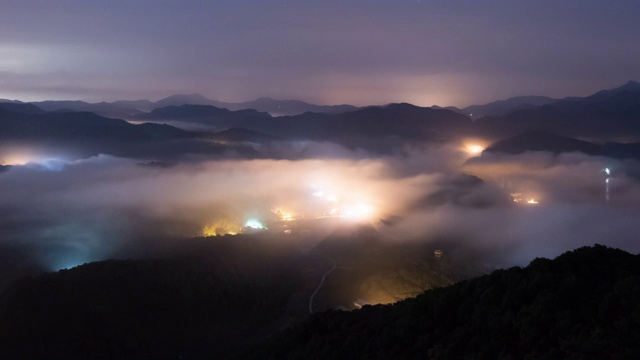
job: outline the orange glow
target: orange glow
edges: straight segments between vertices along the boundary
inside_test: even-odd
[[[15,154],[17,155],[12,155],[2,158],[0,162],[4,165],[10,165],[15,166],[24,165],[34,160],[32,158],[31,156],[22,154],[22,155]]]
[[[473,155],[477,155],[483,152],[485,148],[485,147],[475,144],[471,144],[473,145],[466,145],[466,148],[468,153]]]
[[[523,193],[515,192],[517,193],[512,193],[510,194],[513,199],[514,202],[524,204],[530,204],[534,205],[539,203],[538,199],[532,198],[528,198],[528,199],[524,197]]]
[[[343,216],[356,220],[364,220],[371,219],[374,213],[374,207],[368,204],[360,204],[356,205],[350,206],[345,209]]]
[[[205,237],[219,236],[230,235],[235,235],[241,232],[242,227],[238,225],[231,222],[225,221],[218,221],[210,223],[204,226],[200,234]]]
[[[271,210],[272,213],[276,215],[278,221],[292,221],[296,219],[297,217],[294,213],[284,210],[277,208],[275,208]]]
[[[468,154],[472,156],[476,156],[481,154],[485,150],[489,143],[485,140],[477,138],[470,138],[466,139],[462,142],[462,150]]]

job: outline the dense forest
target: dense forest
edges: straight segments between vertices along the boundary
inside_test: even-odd
[[[350,312],[332,311],[314,314],[304,322],[246,354],[244,358],[267,359],[401,359],[421,358],[440,359],[571,359],[594,358],[633,359],[640,357],[640,258],[622,251],[597,245],[568,252],[553,260],[536,259],[525,268],[515,267],[470,280],[459,282],[449,287],[430,290],[416,297],[391,305],[366,306],[360,310]]]
[[[299,285],[300,279],[293,262],[281,260],[291,258],[290,249],[273,244],[269,246],[258,241],[242,241],[239,236],[232,241],[224,241],[189,244],[194,251],[178,254],[173,258],[140,260],[112,260],[87,264],[71,269],[24,278],[12,284],[3,292],[0,319],[0,346],[3,359],[154,359],[201,358],[226,356],[254,340],[245,334],[260,335],[262,327],[266,327],[280,317],[292,290]]]

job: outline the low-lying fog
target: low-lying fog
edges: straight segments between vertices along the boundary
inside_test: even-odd
[[[400,155],[369,157],[366,153],[349,151],[336,145],[314,144],[316,157],[308,160],[228,160],[185,162],[166,167],[129,159],[101,156],[70,162],[33,161],[0,172],[0,193],[2,213],[0,220],[0,240],[4,248],[27,249],[21,253],[44,269],[55,270],[105,258],[152,255],[160,252],[163,243],[196,236],[253,231],[265,226],[288,236],[281,224],[287,220],[335,217],[343,227],[372,224],[388,242],[441,242],[451,238],[485,257],[484,261],[491,266],[524,265],[537,256],[551,257],[580,246],[600,243],[636,253],[640,251],[637,239],[640,229],[640,185],[637,179],[625,175],[625,169],[638,167],[636,163],[625,163],[578,154],[554,155],[546,153],[515,155],[486,154],[472,160],[467,148],[458,144],[406,149]],[[332,155],[324,159],[317,155],[328,147]],[[484,182],[461,174],[476,175]]]

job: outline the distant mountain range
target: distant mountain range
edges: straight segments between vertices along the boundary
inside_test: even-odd
[[[541,96],[518,96],[503,100],[492,102],[482,105],[473,105],[467,107],[460,111],[475,120],[487,116],[491,116],[504,115],[517,110],[534,108],[546,105],[558,101],[557,99]]]
[[[199,94],[183,95],[175,95],[159,100],[154,104],[154,108],[158,108],[167,106],[194,105],[209,105],[234,111],[247,109],[251,109],[263,112],[267,112],[274,116],[293,115],[301,114],[306,112],[325,113],[333,114],[356,110],[359,108],[351,105],[334,105],[328,106],[311,104],[297,100],[278,100],[267,97],[262,97],[253,101],[233,103],[211,100]]]
[[[170,96],[154,102],[147,100],[121,101],[92,103],[76,100],[53,100],[33,102],[30,103],[45,111],[84,111],[93,112],[102,116],[129,119],[137,115],[151,111],[155,109],[171,106],[192,105],[209,105],[234,111],[250,109],[262,112],[267,112],[274,116],[295,115],[307,112],[325,113],[336,114],[359,109],[351,105],[316,105],[297,100],[278,100],[266,97],[262,97],[252,101],[235,103],[218,101],[209,99],[199,94],[180,94]],[[0,103],[6,104],[11,103],[19,104],[24,103],[18,100],[0,99]]]
[[[245,121],[270,119],[273,117],[265,112],[261,112],[251,109],[232,111],[225,108],[221,108],[210,105],[195,105],[189,104],[187,105],[170,105],[165,107],[157,108],[148,113],[140,114],[132,117],[137,120],[156,121],[170,120],[171,121],[198,123],[208,125],[213,129],[224,129],[240,125]]]
[[[208,105],[192,105],[170,106],[157,109],[145,114],[138,115],[134,119],[160,122],[167,121],[194,122],[210,125],[214,129],[234,127],[240,127],[263,132],[290,139],[329,140],[349,139],[367,137],[381,138],[400,137],[406,139],[444,139],[455,134],[469,132],[471,123],[467,117],[448,110],[418,107],[410,104],[391,104],[386,106],[370,107],[339,114],[308,113],[292,116],[273,117],[267,113],[253,110],[244,110],[232,111]]]
[[[611,138],[637,138],[640,134],[640,83],[631,81],[626,84],[614,89],[601,91],[585,98],[568,98],[538,107],[526,109],[515,110],[506,115],[494,116],[488,116],[478,120],[474,124],[480,134],[497,137],[511,136],[528,131],[547,131],[566,136],[581,137],[604,140],[611,140]]]
[[[94,147],[99,143],[141,143],[174,141],[178,139],[193,141],[212,138],[210,134],[233,128],[238,129],[232,138],[237,142],[254,142],[256,133],[261,133],[260,139],[327,141],[381,153],[388,153],[402,148],[408,142],[425,142],[459,140],[472,136],[503,142],[492,145],[488,151],[517,152],[527,150],[542,150],[556,152],[575,151],[606,156],[638,158],[634,143],[640,142],[640,84],[632,81],[620,87],[601,91],[587,97],[557,100],[541,97],[518,97],[473,108],[481,112],[504,112],[503,115],[487,116],[473,121],[461,112],[468,111],[454,108],[422,107],[404,103],[361,108],[349,107],[320,107],[296,101],[280,101],[263,98],[251,103],[262,103],[264,110],[275,104],[291,109],[302,104],[328,112],[306,112],[296,115],[274,116],[268,112],[251,109],[232,110],[210,104],[212,100],[200,95],[175,95],[153,103],[145,100],[90,104],[82,101],[48,101],[33,103],[14,101],[0,102],[0,137],[6,140],[55,141],[84,141]],[[98,114],[126,114],[125,118],[150,124],[135,125]],[[191,129],[185,123],[198,124],[198,131],[186,131],[168,125]],[[579,142],[576,138],[609,143],[606,147],[592,143]],[[326,113],[338,109],[349,111],[335,113]],[[203,152],[201,143],[196,153]]]
[[[607,142],[603,144],[597,144],[542,131],[531,131],[516,136],[503,139],[491,144],[485,149],[483,153],[494,153],[519,154],[531,151],[541,151],[550,152],[556,154],[574,152],[580,152],[588,155],[601,156],[619,159],[636,159],[640,160],[640,142],[627,143],[611,142]]]
[[[317,105],[297,100],[278,100],[267,97],[262,97],[252,101],[242,102],[224,102],[210,99],[200,94],[177,94],[152,102],[148,100],[127,100],[108,102],[91,103],[74,100],[31,102],[44,111],[85,111],[94,112],[103,116],[129,119],[151,111],[155,109],[171,106],[194,105],[208,105],[233,111],[251,109],[260,112],[266,112],[274,116],[298,115],[308,112],[328,114],[338,114],[355,111],[363,108],[350,105]],[[577,110],[587,102],[594,104],[601,101],[605,101],[623,92],[640,92],[640,82],[630,81],[621,87],[608,90],[603,90],[585,98],[577,97],[568,97],[561,100],[543,96],[518,96],[481,105],[472,105],[461,109],[453,106],[442,107],[435,105],[430,108],[439,110],[444,109],[468,116],[474,120],[489,117],[493,118],[498,117],[519,116],[532,110],[536,111],[549,105],[553,107],[568,110]],[[23,103],[17,100],[0,99],[0,103]],[[597,110],[607,110],[606,106]],[[623,98],[618,100],[624,102]]]
[[[258,155],[252,148],[238,143],[243,142],[255,141],[256,134],[247,134],[248,139],[241,139],[241,134],[235,135],[236,144],[223,144],[208,140],[216,137],[215,133],[190,132],[163,124],[147,123],[135,125],[123,120],[103,117],[90,112],[64,112],[60,111],[50,112],[34,112],[35,105],[30,104],[0,103],[0,142],[33,146],[45,146],[59,149],[73,157],[83,157],[101,154],[108,154],[116,156],[140,158],[163,159],[192,154],[220,155],[232,150],[241,156],[252,158]]]

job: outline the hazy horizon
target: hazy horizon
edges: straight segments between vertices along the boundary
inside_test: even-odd
[[[302,101],[310,104],[322,106],[348,105],[359,106],[382,106],[393,103],[410,103],[417,106],[426,107],[434,106],[447,107],[452,106],[461,109],[475,105],[481,105],[504,100],[515,97],[547,96],[538,94],[518,94],[503,98],[494,99],[481,103],[465,104],[461,106],[453,104],[419,104],[400,100],[395,102],[379,103],[364,103],[360,104],[356,103],[341,102],[331,103],[319,103],[300,98],[277,98],[269,96],[260,96],[253,98],[234,101],[210,97],[205,94],[191,92],[185,91],[185,92],[170,94],[157,98],[124,98],[102,99],[63,98],[50,98],[28,99],[22,98],[0,97],[0,99],[5,100],[28,102],[59,101],[83,101],[89,103],[111,102],[122,101],[149,101],[153,103],[175,95],[198,95],[203,96],[210,100],[226,103],[239,103],[250,102],[264,98],[268,98],[278,101]],[[554,97],[560,99],[571,97],[585,97],[593,94],[599,91],[613,89],[621,86],[631,81],[637,82],[634,78],[627,81],[616,85],[593,90],[593,91],[578,95],[574,94],[570,94]]]
[[[212,99],[228,102],[249,101],[262,96],[280,99],[297,99],[316,104],[343,104],[364,105],[406,102],[422,106],[465,106],[485,103],[514,96],[535,95],[554,97],[583,96],[636,79],[640,73],[640,49],[636,46],[640,25],[636,20],[640,15],[640,9],[634,1],[619,1],[614,4],[597,1],[544,1],[514,4],[509,1],[486,2],[440,1],[344,1],[263,2],[252,0],[238,1],[164,1],[110,2],[65,0],[54,2],[8,0],[0,17],[0,31],[6,35],[0,42],[0,97],[27,101],[81,99],[92,102],[128,99],[158,99],[178,93],[200,93]]]

